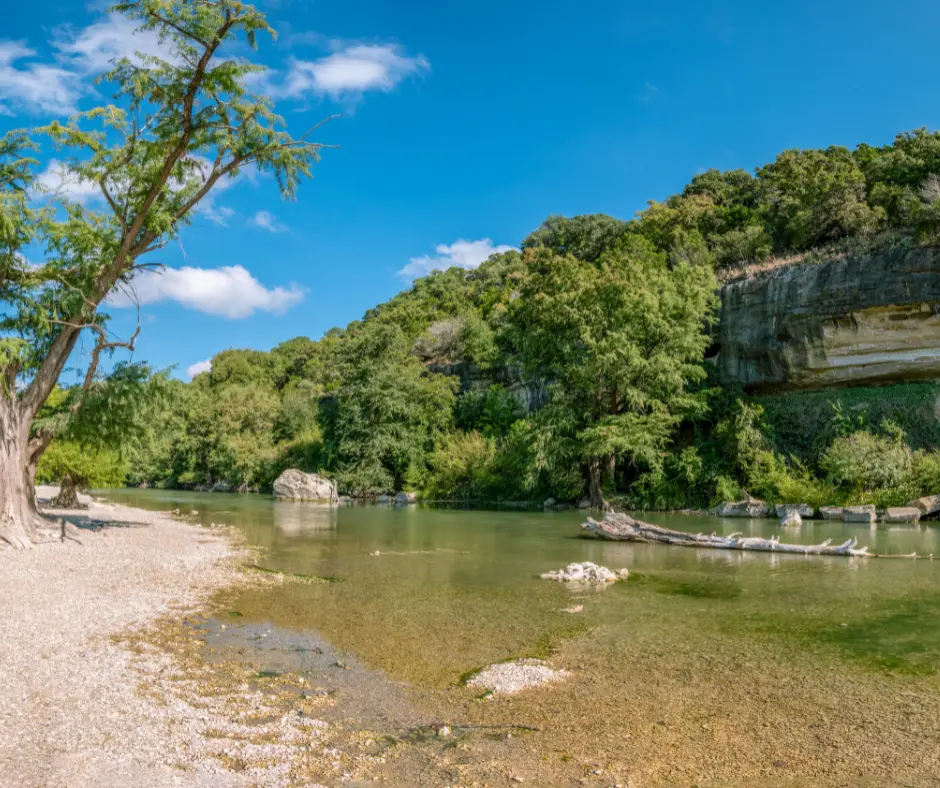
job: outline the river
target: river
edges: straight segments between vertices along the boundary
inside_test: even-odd
[[[206,626],[206,642],[232,646],[269,669],[302,670],[344,692],[349,702],[339,704],[345,725],[397,736],[435,720],[466,727],[445,746],[432,736],[389,762],[387,780],[424,785],[466,784],[607,785],[892,785],[933,785],[940,774],[940,566],[935,561],[777,555],[605,542],[579,537],[583,512],[534,512],[353,505],[330,509],[255,496],[131,490],[106,492],[109,498],[144,508],[193,512],[201,522],[233,524],[259,549],[258,567],[339,581],[269,583],[227,596],[216,627]],[[808,522],[783,541],[811,542],[855,536],[875,553],[940,553],[940,528]],[[483,665],[520,656],[542,657],[572,673],[564,683],[486,702],[460,679]],[[584,560],[631,572],[629,580],[597,592],[537,579],[539,573]],[[781,533],[775,521],[746,521],[650,513],[643,519],[683,530],[768,536]]]

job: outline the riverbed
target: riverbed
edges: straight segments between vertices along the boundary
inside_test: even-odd
[[[107,492],[108,497],[134,506],[191,513],[201,523],[233,525],[258,551],[253,570],[299,581],[255,584],[225,594],[199,630],[208,659],[239,657],[269,672],[300,672],[324,692],[337,693],[336,718],[372,757],[363,778],[398,785],[754,785],[937,785],[940,777],[940,566],[935,561],[777,555],[603,542],[579,537],[583,512],[474,511],[413,506],[346,506],[333,509],[248,496],[146,490]],[[784,541],[811,542],[855,536],[875,553],[940,553],[940,528],[809,522],[783,534]],[[570,673],[565,682],[507,697],[483,697],[462,680],[479,667],[517,657],[537,657]],[[540,573],[582,560],[630,571],[629,581],[592,592],[538,579]],[[769,536],[782,533],[775,521],[747,521],[648,513],[643,519],[684,530]]]

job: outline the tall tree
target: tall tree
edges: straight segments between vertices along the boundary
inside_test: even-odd
[[[225,47],[242,37],[254,48],[259,33],[274,34],[262,13],[238,0],[133,0],[114,8],[160,37],[164,56],[141,55],[116,61],[101,81],[114,89],[115,101],[38,130],[59,149],[64,178],[97,187],[108,209],[95,210],[58,194],[45,207],[35,208],[30,201],[36,163],[27,156],[39,135],[9,134],[0,143],[0,285],[3,336],[0,348],[3,387],[0,405],[0,540],[21,548],[49,537],[48,524],[37,512],[33,490],[36,463],[52,436],[33,427],[34,418],[53,390],[82,333],[96,337],[85,379],[93,382],[101,355],[134,343],[113,337],[98,306],[117,287],[130,287],[135,273],[148,264],[146,256],[167,244],[191,218],[195,209],[219,182],[252,167],[274,176],[284,197],[293,198],[299,182],[309,175],[322,147],[305,136],[296,139],[287,132],[268,99],[249,91],[250,78],[263,69]],[[39,247],[46,256],[39,266],[26,261],[25,251]]]
[[[672,432],[680,419],[698,406],[696,398],[688,393],[688,383],[704,377],[701,361],[710,341],[706,330],[715,305],[715,284],[709,259],[696,245],[670,260],[643,238],[628,235],[592,262],[538,247],[527,250],[525,279],[510,312],[516,344],[528,373],[536,378],[553,381],[551,402],[535,416],[537,441],[548,465],[554,452],[565,452],[582,465],[592,506],[604,508],[603,475],[613,475],[619,457],[651,468],[659,465]]]

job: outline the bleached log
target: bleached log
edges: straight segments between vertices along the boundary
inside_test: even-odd
[[[817,545],[804,545],[783,543],[776,537],[769,538],[747,537],[740,533],[735,533],[725,536],[687,533],[640,521],[622,513],[608,513],[601,522],[588,518],[582,525],[582,529],[597,537],[613,540],[663,544],[699,548],[771,552],[810,555],[830,555],[869,558],[905,557],[910,558],[922,557],[914,553],[903,556],[882,555],[868,552],[867,546],[859,547],[856,539],[852,538],[834,546],[830,538]],[[932,558],[932,554],[924,557]]]

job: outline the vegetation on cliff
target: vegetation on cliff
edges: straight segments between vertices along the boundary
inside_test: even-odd
[[[658,507],[699,506],[749,493],[777,500],[835,503],[857,497],[892,503],[939,486],[936,431],[907,409],[903,386],[895,409],[887,388],[861,412],[854,410],[852,391],[752,399],[716,384],[704,359],[715,314],[715,280],[752,263],[937,241],[940,230],[940,135],[917,129],[886,146],[786,151],[753,174],[740,170],[697,174],[681,193],[651,205],[630,222],[606,216],[550,217],[514,251],[494,256],[477,269],[436,271],[343,329],[333,329],[316,342],[300,336],[269,351],[227,350],[190,384],[173,382],[173,393],[150,417],[149,437],[130,452],[128,482],[264,490],[286,466],[326,472],[347,493],[365,495],[412,488],[434,498],[468,500],[574,500],[622,494],[633,504]],[[893,473],[862,473],[878,457]]]

